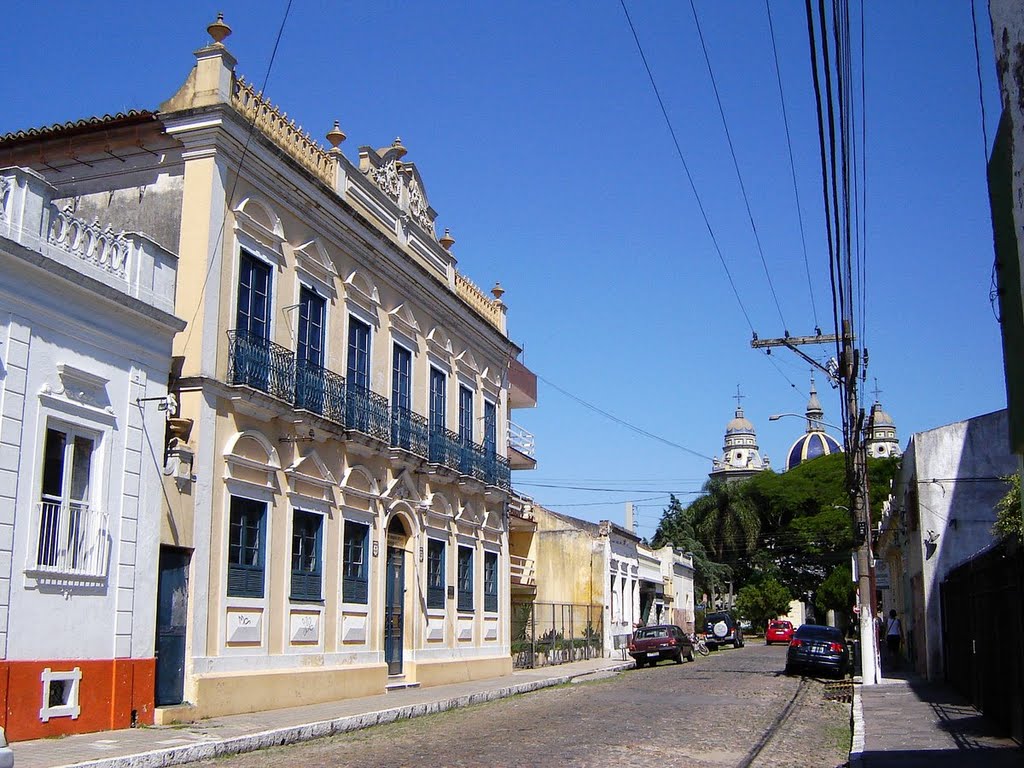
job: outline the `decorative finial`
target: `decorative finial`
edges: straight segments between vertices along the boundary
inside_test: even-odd
[[[505,292],[500,283],[501,282],[496,282],[494,286],[491,290],[492,295],[494,296],[495,300],[500,302],[502,297]]]
[[[340,128],[339,121],[335,120],[333,127],[326,135],[326,138],[335,150],[338,150],[339,146],[347,137],[345,133]]]
[[[396,159],[400,159],[407,154],[407,149],[402,145],[402,141],[400,137],[396,137],[392,144],[391,149],[393,151],[396,153]]]
[[[215,45],[223,45],[223,40],[230,36],[232,30],[224,21],[224,17],[222,12],[218,12],[217,19],[207,27],[207,31],[213,39]]]
[[[737,384],[736,394],[732,397],[737,400],[737,412],[742,411],[742,406],[741,401],[745,396],[741,394],[740,386],[741,385]]]
[[[450,234],[450,229],[446,227],[443,235],[438,241],[445,250],[450,250],[452,246],[456,241],[454,237]]]

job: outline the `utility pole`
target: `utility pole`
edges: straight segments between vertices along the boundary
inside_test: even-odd
[[[769,348],[782,346],[790,349],[827,375],[832,382],[842,385],[845,392],[847,417],[844,427],[844,440],[847,453],[846,478],[850,504],[850,510],[857,546],[856,552],[859,614],[859,630],[863,683],[867,685],[877,684],[879,677],[877,635],[874,624],[875,608],[873,577],[873,557],[871,551],[871,529],[865,440],[863,435],[864,415],[858,406],[857,381],[861,365],[860,355],[854,344],[854,338],[850,322],[843,319],[841,336],[817,333],[813,336],[792,337],[787,334],[784,338],[762,340],[755,337],[751,342],[752,348]],[[798,348],[802,345],[828,343],[840,342],[840,358],[837,365],[824,366]]]

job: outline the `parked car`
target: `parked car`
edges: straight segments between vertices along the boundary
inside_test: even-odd
[[[732,643],[735,648],[743,647],[744,643],[742,630],[728,612],[716,612],[705,615],[705,630],[707,646],[712,650],[717,650],[718,646]]]
[[[827,626],[808,624],[803,624],[795,631],[788,648],[785,672],[788,676],[797,672],[816,672],[830,674],[842,678],[849,666],[849,652],[842,633],[838,628]]]
[[[768,623],[765,634],[765,638],[766,646],[776,642],[788,643],[793,639],[794,629],[792,623],[787,620],[773,620]]]
[[[681,628],[675,625],[654,625],[635,629],[629,643],[628,650],[639,668],[649,664],[653,665],[663,659],[671,659],[680,664],[684,658],[689,661],[694,660],[694,649],[689,637]]]

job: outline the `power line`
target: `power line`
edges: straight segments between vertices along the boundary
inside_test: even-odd
[[[661,496],[672,495],[698,495],[704,492],[700,490],[661,490],[646,488],[639,489],[617,488],[607,488],[584,486],[551,484],[537,483],[517,480],[516,486],[550,488],[568,490],[578,490],[596,492],[619,493],[657,493]]]
[[[784,329],[787,328],[766,260],[750,204],[748,195],[742,177],[733,143],[708,52],[693,0],[689,1],[708,71],[715,95],[724,130],[750,224],[772,297]]]
[[[655,496],[636,499],[625,499],[613,501],[585,502],[579,503],[557,504],[543,504],[542,507],[555,509],[562,508],[600,506],[608,506],[613,504],[642,502],[651,501],[663,498],[663,496]]]
[[[637,433],[706,460],[713,462],[713,458],[657,435],[634,425],[594,405],[571,393],[548,380],[538,374],[536,378],[564,395],[572,399],[587,408]]]
[[[682,165],[706,227],[716,252],[725,272],[735,297],[753,335],[754,330],[750,317],[740,297],[737,287],[725,260],[687,164],[674,128],[659,90],[635,28],[632,21],[624,0],[620,0],[626,19],[668,128],[679,159]]]
[[[203,297],[215,264],[218,258],[218,253],[221,246],[226,223],[227,212],[225,211],[210,257],[205,277],[202,284],[195,311],[189,324],[183,348],[187,348],[196,319],[200,310],[203,306]],[[246,158],[255,128],[255,123],[259,114],[259,110],[255,110],[249,122],[246,140],[240,156],[231,188],[227,198],[228,205],[233,200],[244,162]],[[260,94],[266,93],[270,75],[292,4],[292,0],[288,0],[268,63]]]
[[[769,0],[765,0],[774,60],[780,97],[781,108],[785,130],[793,186],[804,262],[815,327],[819,326],[813,287],[810,271],[806,241],[805,228],[802,216],[789,123],[786,107],[771,10]]]

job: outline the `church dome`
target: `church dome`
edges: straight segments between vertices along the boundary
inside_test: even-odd
[[[742,433],[749,434],[755,434],[754,424],[744,417],[742,408],[737,408],[735,417],[726,425],[726,434]]]
[[[787,455],[786,468],[791,469],[806,461],[825,455],[841,452],[842,448],[834,438],[822,431],[811,431],[804,434],[793,443]]]
[[[792,469],[802,463],[821,456],[842,452],[842,448],[838,441],[824,431],[824,412],[817,394],[814,378],[812,373],[810,385],[810,394],[806,412],[807,425],[805,434],[796,439],[787,453],[786,464],[786,470]]]
[[[891,416],[883,410],[881,404],[877,400],[874,404],[872,411],[872,419],[875,426],[893,426],[894,422]]]

